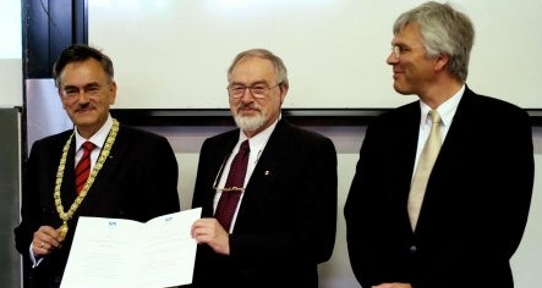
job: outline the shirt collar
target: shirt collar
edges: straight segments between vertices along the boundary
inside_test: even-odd
[[[77,152],[81,147],[84,142],[89,141],[93,143],[97,148],[101,149],[111,129],[113,124],[113,120],[111,116],[110,114],[102,127],[93,135],[88,139],[83,138],[77,131],[75,128],[76,150]]]
[[[464,83],[461,88],[451,97],[440,105],[436,110],[437,110],[441,118],[443,126],[449,126],[451,123],[456,111],[460,101],[464,93],[466,85]],[[420,100],[421,114],[421,123],[430,123],[428,119],[428,112],[432,109],[428,105],[421,101]]]
[[[262,152],[267,142],[275,128],[278,122],[281,117],[279,115],[279,118],[271,125],[264,130],[249,139],[249,143],[251,151],[258,151],[258,154]],[[245,134],[241,131],[240,132],[239,142],[238,144],[243,142],[244,140],[248,139]]]

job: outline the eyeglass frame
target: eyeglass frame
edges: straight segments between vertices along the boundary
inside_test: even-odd
[[[399,45],[395,44],[397,45],[392,45],[391,48],[392,52],[396,58],[400,58],[403,53],[410,51],[410,49],[409,48],[402,45]]]
[[[59,90],[64,100],[65,98],[70,100],[78,98],[82,93],[86,97],[95,97],[99,95],[106,86],[112,84],[109,82],[104,85],[97,83],[90,83],[85,85],[81,87],[76,86],[68,85],[60,89]]]
[[[231,153],[226,155],[221,165],[213,182],[212,189],[216,191],[227,192],[239,192],[243,193],[246,189],[243,187],[218,187],[219,181],[221,177],[226,163],[228,158],[231,156]]]
[[[269,86],[268,84],[264,82],[259,82],[261,83],[256,83],[251,86],[247,86],[240,84],[233,84],[235,85],[239,85],[238,89],[242,88],[242,92],[241,93],[240,91],[238,96],[233,96],[234,92],[233,94],[231,90],[230,91],[232,84],[229,85],[225,88],[227,89],[230,100],[237,100],[242,99],[244,95],[246,90],[249,89],[250,93],[254,99],[264,99],[269,95],[269,91],[272,89],[279,87],[284,82],[280,82],[273,86]],[[263,91],[266,91],[261,94],[254,93],[252,90],[258,88],[254,86],[260,85],[264,84],[269,87],[263,88],[259,88],[265,90]]]
[[[391,50],[395,57],[398,58],[399,58],[406,53],[413,51],[415,49],[419,48],[423,48],[423,46],[420,46],[412,47],[400,44],[394,44],[392,45],[391,46]]]

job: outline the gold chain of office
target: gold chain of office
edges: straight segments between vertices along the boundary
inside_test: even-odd
[[[71,143],[73,142],[74,135],[73,133],[64,146],[57,172],[54,194],[54,199],[57,212],[60,218],[64,222],[60,228],[61,237],[64,238],[68,231],[68,226],[67,222],[71,219],[78,208],[84,199],[93,183],[99,171],[100,171],[109,155],[119,130],[119,122],[115,119],[113,119],[113,125],[106,140],[103,148],[98,159],[91,172],[82,190],[72,204],[68,211],[64,213],[64,209],[60,195],[61,187],[63,180],[66,162]]]

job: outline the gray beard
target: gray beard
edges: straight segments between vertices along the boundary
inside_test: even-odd
[[[261,114],[256,115],[258,116],[250,117],[242,117],[244,116],[237,114],[239,115],[234,116],[234,119],[236,124],[241,130],[246,131],[253,131],[258,129],[264,125],[265,117],[265,115]]]

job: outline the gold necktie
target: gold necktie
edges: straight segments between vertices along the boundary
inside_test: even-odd
[[[408,207],[407,205],[411,226],[414,232],[418,218],[423,200],[428,180],[432,169],[439,152],[442,143],[440,130],[441,118],[436,110],[429,111],[429,116],[432,120],[431,130],[421,154],[415,174],[412,181],[408,201]]]

